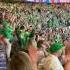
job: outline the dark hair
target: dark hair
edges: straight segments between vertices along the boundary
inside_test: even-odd
[[[37,42],[37,48],[41,48],[43,43],[43,40],[41,40]]]

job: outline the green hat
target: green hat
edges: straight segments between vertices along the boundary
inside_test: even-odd
[[[56,42],[54,43],[53,43],[49,49],[49,52],[52,53],[59,51],[63,46],[61,43]]]

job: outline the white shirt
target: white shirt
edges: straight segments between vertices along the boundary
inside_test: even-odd
[[[45,70],[64,70],[59,60],[56,56],[52,55],[49,55],[49,56],[43,59],[42,59],[41,63],[43,66]]]

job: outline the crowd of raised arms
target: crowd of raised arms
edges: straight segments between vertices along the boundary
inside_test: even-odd
[[[31,24],[32,22],[34,23],[34,21],[33,20],[37,21],[38,20],[34,19],[31,18],[33,17],[30,17],[30,20],[33,19],[31,23],[30,22],[28,24],[27,22],[25,23],[22,20],[20,25],[19,20],[19,18],[22,19],[21,16],[23,15],[19,16],[16,16],[12,14],[6,10],[1,8],[0,13],[0,43],[5,44],[6,48],[6,52],[8,61],[12,61],[10,53],[11,55],[11,52],[13,56],[14,53],[12,52],[15,50],[17,51],[15,52],[22,51],[23,51],[27,53],[31,59],[32,66],[34,70],[69,70],[69,68],[64,64],[67,64],[68,61],[70,66],[70,57],[69,50],[70,48],[68,46],[70,46],[70,28],[69,26],[65,27],[67,26],[63,27],[56,27],[58,26],[54,24],[52,25],[49,23],[56,23],[60,21],[54,21],[58,19],[54,16],[55,17],[47,22],[51,25],[49,25],[45,28],[42,24],[42,26],[40,25],[36,26],[37,24],[34,26],[34,24]],[[20,68],[17,69],[15,66],[15,69],[12,70],[19,70]],[[11,49],[14,48],[14,50],[12,51]],[[40,12],[40,9],[37,10]],[[69,48],[67,50],[66,46],[67,47]],[[20,70],[23,70],[23,66],[22,69]],[[31,13],[29,12],[28,12],[29,14]],[[13,47],[14,45],[15,47]],[[29,18],[28,19],[29,21]],[[16,47],[16,49],[15,48]]]

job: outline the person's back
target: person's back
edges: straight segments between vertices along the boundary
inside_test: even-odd
[[[70,40],[66,40],[65,42],[64,40],[65,50],[65,59],[64,70],[70,70]]]

